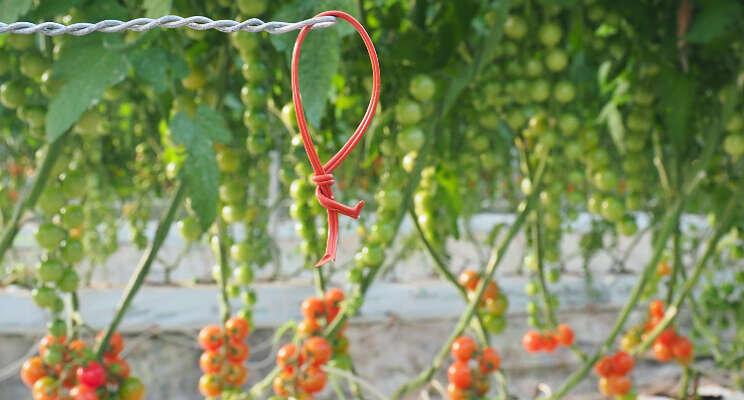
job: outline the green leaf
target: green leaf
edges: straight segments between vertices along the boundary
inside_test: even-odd
[[[134,69],[136,75],[142,79],[151,86],[156,93],[161,93],[168,89],[168,83],[176,79],[182,78],[188,75],[188,66],[185,60],[180,56],[160,47],[151,47],[132,53],[129,57]]]
[[[46,118],[46,136],[49,141],[53,141],[73,125],[84,111],[94,102],[99,99],[107,88],[125,79],[128,67],[127,61],[123,54],[106,50],[99,37],[86,40],[82,40],[63,53],[60,59],[53,67],[53,74],[66,82],[59,91],[51,100]]]
[[[599,122],[604,122],[607,124],[609,131],[614,143],[621,154],[625,153],[624,139],[625,133],[625,128],[622,119],[622,117],[617,107],[617,105],[614,101],[610,101],[603,108],[598,118]]]
[[[691,27],[686,36],[687,40],[692,43],[707,43],[716,39],[729,30],[730,25],[735,23],[741,18],[742,10],[742,5],[736,0],[710,0],[702,3],[704,8],[693,18]]]
[[[32,4],[32,0],[0,0],[0,21],[9,24],[18,21],[18,18],[22,16],[30,10]]]
[[[682,149],[685,142],[688,138],[690,130],[690,120],[696,89],[695,81],[674,69],[668,69],[662,72],[664,79],[660,80],[660,100],[663,108],[666,130],[671,135],[672,142],[678,150]]]
[[[172,0],[144,0],[143,6],[145,10],[145,16],[149,18],[158,18],[170,14],[171,10]]]
[[[172,119],[169,125],[173,140],[185,147],[187,156],[181,171],[181,176],[187,186],[187,194],[191,202],[191,206],[200,222],[201,228],[207,230],[217,217],[218,197],[219,171],[215,157],[213,142],[227,143],[230,139],[231,135],[226,123],[220,114],[205,106],[199,106],[194,119],[183,113],[176,114]]]

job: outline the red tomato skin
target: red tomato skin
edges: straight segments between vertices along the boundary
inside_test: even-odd
[[[447,371],[448,378],[449,382],[453,384],[457,387],[461,389],[466,389],[470,387],[472,383],[473,379],[472,374],[470,367],[466,361],[456,361],[450,365]]]
[[[452,343],[451,348],[451,353],[454,359],[458,361],[466,361],[472,359],[477,349],[477,345],[473,339],[467,336],[460,336]]]
[[[198,341],[202,349],[214,351],[221,347],[223,343],[223,334],[222,330],[219,326],[215,325],[207,325],[199,332],[198,337]]]
[[[86,366],[79,366],[76,371],[76,376],[79,382],[82,384],[92,388],[97,388],[105,383],[106,379],[106,373],[104,367],[99,363],[95,361],[89,361]]]

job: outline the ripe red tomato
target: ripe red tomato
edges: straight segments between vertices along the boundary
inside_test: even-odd
[[[308,339],[303,343],[301,351],[303,358],[315,366],[324,364],[332,357],[332,349],[329,343],[322,337],[316,336]]]
[[[674,328],[673,327],[669,327],[663,331],[659,335],[656,340],[668,346],[672,346],[675,341],[677,340],[677,336]]]
[[[552,352],[557,348],[559,343],[556,336],[552,333],[546,333],[542,335],[542,349],[547,352]]]
[[[607,378],[607,383],[609,391],[612,395],[623,395],[628,393],[632,387],[632,383],[630,379],[626,376],[621,376],[615,375]]]
[[[234,339],[242,340],[247,336],[250,331],[251,327],[249,322],[245,318],[239,317],[231,317],[225,324],[225,329],[226,333],[229,338]]]
[[[75,400],[98,400],[99,398],[94,388],[92,388],[85,385],[77,385],[70,390],[70,396]]]
[[[614,373],[613,366],[612,358],[608,356],[604,356],[594,367],[596,373],[601,377],[608,377]]]
[[[29,387],[32,387],[36,381],[43,377],[47,375],[46,371],[45,371],[42,359],[39,357],[32,357],[24,362],[21,369],[21,378],[25,385]]]
[[[483,349],[483,350],[478,360],[481,372],[487,374],[495,371],[499,369],[501,361],[499,353],[495,349],[491,347],[487,347]]]
[[[72,340],[67,346],[68,351],[69,349],[70,356],[79,358],[83,356],[87,345],[84,341],[80,340]]]
[[[537,331],[531,330],[524,335],[522,339],[522,343],[525,350],[531,353],[536,353],[544,348],[544,342],[541,334]]]
[[[106,350],[106,355],[113,356],[117,356],[123,349],[124,345],[124,341],[122,336],[118,332],[114,332],[111,336]],[[101,341],[105,333],[106,332],[102,331],[97,334],[95,339],[97,343]]]
[[[248,375],[248,371],[244,365],[237,363],[228,363],[224,377],[225,382],[233,386],[238,386],[242,385],[245,381]]]
[[[488,300],[494,300],[499,297],[500,291],[498,286],[495,282],[491,281],[489,281],[484,292],[482,297],[481,298],[481,302],[484,303]]]
[[[205,351],[200,357],[199,363],[201,370],[205,373],[218,374],[222,369],[224,363],[224,359],[222,355],[218,352],[214,351]]]
[[[289,343],[284,345],[278,350],[276,358],[277,363],[280,367],[284,368],[293,364],[299,361],[299,354],[297,346],[295,343]]]
[[[661,362],[665,362],[670,360],[674,357],[672,350],[669,346],[664,343],[659,341],[657,337],[657,339],[653,345],[652,350],[656,359]]]
[[[285,371],[276,376],[271,384],[276,395],[281,397],[285,397],[289,396],[290,392],[294,385],[293,383],[294,377],[290,374]]]
[[[298,385],[305,391],[311,394],[316,393],[320,391],[325,387],[327,380],[327,375],[320,367],[316,366],[310,366],[305,372],[299,375],[298,380]]]
[[[342,301],[345,299],[345,294],[341,289],[337,288],[329,288],[325,294],[324,299],[326,310],[333,309],[339,309]]]
[[[317,319],[323,317],[325,313],[325,305],[324,301],[316,297],[312,296],[307,298],[302,302],[301,307],[301,311],[303,316],[307,319]]]
[[[115,357],[104,357],[104,361],[109,372],[117,377],[121,380],[127,379],[130,375],[130,371],[131,371],[129,363],[125,360],[121,358]]]
[[[37,380],[34,384],[32,388],[32,396],[34,400],[56,400],[58,395],[58,384],[57,380],[49,376],[45,376]]]
[[[222,345],[223,341],[223,335],[222,331],[220,327],[216,325],[207,325],[199,332],[198,337],[198,341],[201,347],[205,350],[216,350]]]
[[[683,360],[690,358],[692,356],[694,348],[693,344],[690,340],[683,336],[678,336],[671,346],[672,352],[675,358]]]
[[[314,319],[305,319],[299,323],[297,327],[297,334],[303,337],[307,337],[314,336],[318,334],[322,331],[322,328],[318,322]]]
[[[466,361],[456,361],[450,365],[447,371],[448,378],[449,382],[453,384],[457,387],[462,389],[466,389],[470,387],[472,383],[473,379],[472,374],[470,367]]]
[[[560,324],[557,328],[556,338],[559,344],[563,346],[571,346],[574,342],[574,333],[571,327],[566,324]]]
[[[612,356],[611,361],[611,365],[613,373],[619,375],[625,375],[633,369],[634,365],[634,358],[627,353],[623,351],[619,351]]]
[[[204,374],[199,380],[198,386],[201,394],[205,397],[215,397],[219,396],[222,390],[221,386],[218,379],[216,375],[210,374]]]
[[[475,341],[471,338],[467,336],[461,336],[452,343],[451,348],[451,353],[454,359],[458,361],[466,361],[472,358],[477,350],[477,345]]]
[[[663,317],[664,313],[664,304],[662,300],[656,299],[649,304],[649,311],[651,316],[659,318]]]
[[[458,279],[458,283],[462,286],[468,291],[472,291],[476,289],[480,279],[479,273],[472,269],[467,269],[460,273]]]
[[[232,340],[228,342],[226,349],[226,356],[227,360],[234,362],[240,362],[244,361],[249,357],[250,353],[250,348],[245,342],[237,340]]]
[[[466,389],[459,388],[452,383],[449,383],[447,387],[447,394],[450,400],[466,400],[468,397],[468,393]]]
[[[95,361],[90,361],[86,365],[77,367],[76,376],[79,382],[92,388],[97,388],[105,383],[106,379],[106,373],[104,367],[99,363]]]

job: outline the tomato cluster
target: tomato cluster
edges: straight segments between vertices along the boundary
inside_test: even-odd
[[[631,392],[632,386],[632,382],[628,375],[634,367],[634,358],[624,351],[618,351],[614,355],[603,357],[595,366],[595,371],[600,377],[598,385],[601,393],[608,396],[616,396],[618,400],[631,400],[636,398],[635,394]]]
[[[312,398],[312,395],[323,390],[328,377],[322,367],[335,355],[344,354],[348,351],[348,340],[343,336],[343,327],[330,343],[323,336],[323,329],[331,323],[339,314],[345,297],[344,292],[336,287],[326,290],[323,299],[313,296],[304,299],[301,305],[301,312],[304,318],[297,326],[297,342],[288,343],[280,348],[276,357],[277,364],[281,370],[278,376],[273,380],[273,388],[276,395],[281,397]]]
[[[508,299],[505,294],[494,281],[488,281],[480,303],[480,310],[485,328],[490,332],[496,334],[500,333],[506,328],[506,312],[508,308]],[[458,282],[465,290],[469,300],[475,295],[475,291],[481,280],[481,274],[473,269],[465,269],[458,277]]]
[[[532,353],[536,353],[542,351],[550,353],[554,351],[560,346],[572,346],[574,342],[574,333],[571,327],[565,324],[559,324],[555,331],[544,331],[540,332],[535,330],[531,330],[525,333],[522,339],[522,344],[526,351]]]
[[[102,363],[96,360],[91,349],[85,342],[79,339],[68,340],[62,331],[56,331],[57,335],[48,334],[39,342],[39,355],[25,361],[21,369],[21,379],[27,386],[32,387],[33,400],[55,400],[59,399],[82,400],[142,400],[145,395],[145,387],[139,379],[130,376],[130,367],[127,361],[120,356],[125,343],[119,333],[113,333],[104,354]],[[101,340],[103,331],[96,338],[96,342]]]
[[[252,328],[249,322],[241,317],[232,317],[225,322],[224,327],[213,325],[204,326],[198,335],[198,342],[204,351],[199,360],[199,365],[203,373],[198,384],[201,394],[209,398],[237,391],[247,378],[248,371],[244,364],[250,354],[250,347],[245,341]]]
[[[501,363],[500,354],[493,348],[488,346],[480,348],[474,339],[467,336],[460,336],[451,344],[450,351],[454,361],[447,369],[448,382],[447,393],[450,400],[462,400],[474,398],[480,398],[486,394],[490,388],[489,375],[499,370]]]

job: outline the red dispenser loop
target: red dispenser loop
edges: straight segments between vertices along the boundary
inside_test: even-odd
[[[350,153],[359,142],[370,124],[375,113],[379,98],[380,86],[380,72],[378,58],[372,40],[362,25],[353,16],[341,11],[327,11],[316,15],[316,17],[331,16],[346,20],[355,28],[363,40],[368,52],[372,67],[373,79],[372,93],[369,105],[361,122],[344,146],[330,159],[325,164],[321,163],[309,133],[303,108],[299,84],[298,69],[302,43],[312,26],[306,26],[301,30],[296,40],[292,55],[291,72],[291,80],[293,100],[298,125],[307,155],[314,171],[312,179],[316,186],[316,196],[320,204],[327,209],[328,221],[328,234],[325,254],[316,267],[335,260],[338,238],[338,213],[357,219],[365,201],[358,202],[353,208],[339,203],[334,198],[331,187],[335,181],[332,173]]]

